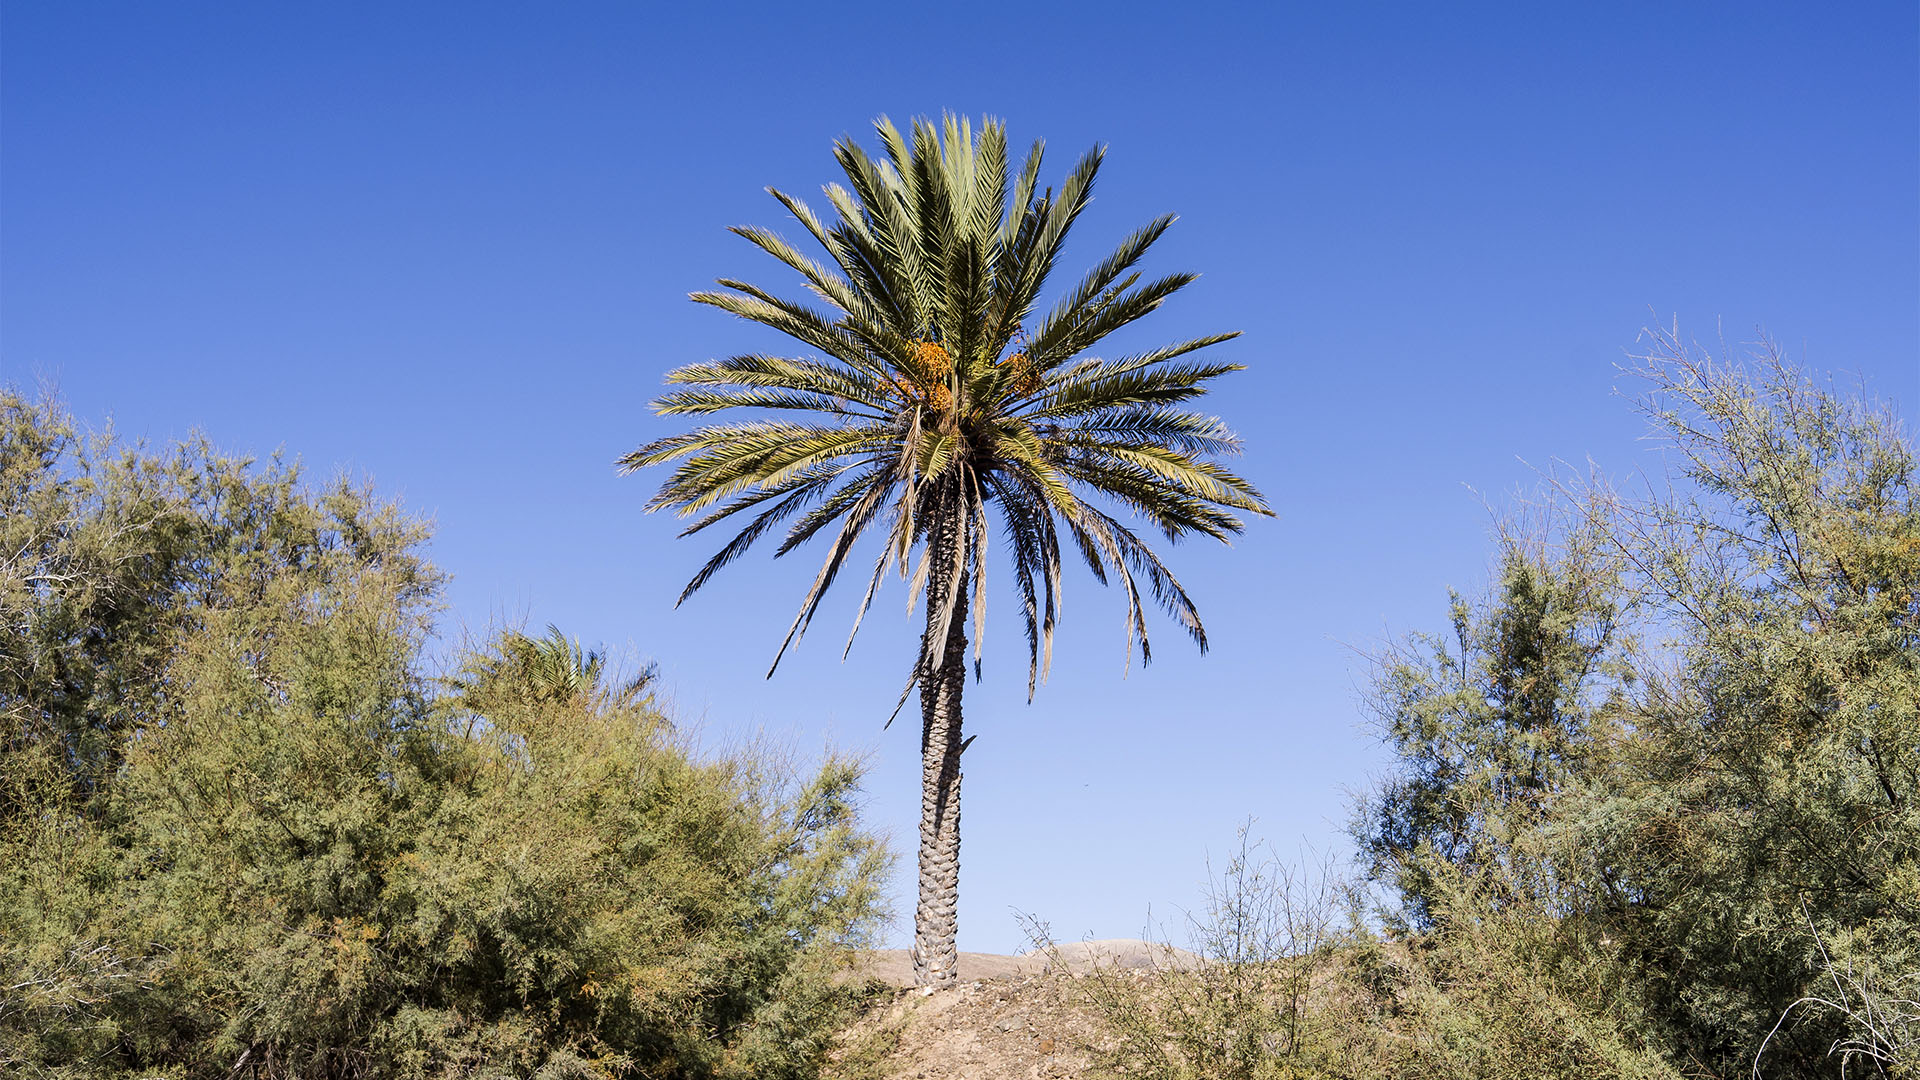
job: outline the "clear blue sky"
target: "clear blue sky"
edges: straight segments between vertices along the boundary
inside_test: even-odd
[[[951,111],[1005,117],[1017,142],[1046,137],[1055,180],[1094,142],[1112,150],[1069,262],[1091,262],[1130,228],[1165,210],[1182,215],[1152,265],[1205,274],[1132,341],[1243,329],[1226,353],[1248,365],[1214,402],[1250,446],[1243,465],[1280,511],[1230,550],[1191,544],[1173,552],[1218,645],[1202,659],[1167,625],[1155,665],[1123,677],[1121,603],[1082,574],[1072,579],[1054,678],[1030,707],[1010,598],[989,615],[986,680],[970,692],[961,945],[975,950],[1019,947],[1011,907],[1037,913],[1063,935],[1121,936],[1193,902],[1207,852],[1221,853],[1245,815],[1279,843],[1338,844],[1348,798],[1382,763],[1355,696],[1365,674],[1355,650],[1444,619],[1445,588],[1484,580],[1490,512],[1555,457],[1626,473],[1652,461],[1615,374],[1643,324],[1678,316],[1686,334],[1742,342],[1764,327],[1811,365],[1860,375],[1913,419],[1920,398],[1920,16],[1911,0],[1847,4],[1173,5],[111,4],[14,0],[0,22],[0,380],[55,383],[82,418],[160,441],[200,428],[234,451],[295,453],[319,474],[350,469],[437,522],[436,558],[451,572],[449,631],[507,617],[659,660],[680,714],[716,745],[766,732],[810,754],[828,743],[871,753],[870,819],[900,838],[904,915],[917,799],[916,724],[880,731],[911,655],[914,630],[897,583],[842,665],[848,596],[770,683],[760,677],[813,568],[811,558],[750,557],[678,612],[671,600],[708,551],[639,511],[652,482],[614,475],[614,458],[669,428],[646,410],[667,368],[768,342],[684,295],[723,274],[790,288],[790,277],[723,227],[781,220],[763,185],[810,193],[833,176],[829,143],[872,119]]]

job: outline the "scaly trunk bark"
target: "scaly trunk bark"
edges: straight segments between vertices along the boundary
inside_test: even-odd
[[[967,575],[950,564],[957,544],[957,523],[949,522],[937,528],[927,588],[927,628],[923,637],[923,653],[931,669],[921,672],[920,693],[923,715],[922,754],[923,783],[918,872],[918,897],[913,955],[916,986],[952,986],[957,980],[957,900],[959,865],[962,726],[961,700],[965,674]],[[943,644],[938,642],[941,603],[956,571],[959,575],[957,600]]]

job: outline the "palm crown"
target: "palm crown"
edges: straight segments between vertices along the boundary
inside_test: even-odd
[[[1059,604],[1062,533],[1100,582],[1117,581],[1126,599],[1129,640],[1151,659],[1142,588],[1205,649],[1205,631],[1191,598],[1150,547],[1100,502],[1131,510],[1173,540],[1195,531],[1224,541],[1244,527],[1235,511],[1270,513],[1253,485],[1211,460],[1238,451],[1238,440],[1219,420],[1180,407],[1237,364],[1181,359],[1238,334],[1214,334],[1115,359],[1089,355],[1098,342],[1154,310],[1197,275],[1177,273],[1146,280],[1134,268],[1175,219],[1164,215],[1133,233],[1046,312],[1036,309],[1072,225],[1089,202],[1104,149],[1083,155],[1058,192],[1036,190],[1043,149],[1037,141],[1011,185],[1005,128],[987,120],[976,139],[966,119],[912,124],[911,141],[884,117],[875,124],[886,155],[876,160],[847,138],[834,148],[848,183],[824,189],[836,215],[829,224],[798,198],[769,189],[831,259],[819,263],[767,228],[732,229],[797,272],[828,311],[731,279],[691,298],[780,331],[808,348],[810,356],[742,355],[678,368],[666,377],[679,387],[654,403],[660,414],[702,415],[739,408],[803,414],[711,425],[656,440],[620,459],[623,470],[679,461],[648,507],[699,516],[682,536],[743,515],[747,523],[686,585],[683,601],[762,536],[789,521],[777,555],[828,532],[831,545],[773,664],[804,631],[859,540],[872,531],[885,536],[859,611],[862,617],[890,566],[927,592],[929,629],[907,690],[936,670],[955,615],[971,607],[977,672],[992,508],[998,510],[1022,606],[1029,654],[1029,696],[1048,663]]]

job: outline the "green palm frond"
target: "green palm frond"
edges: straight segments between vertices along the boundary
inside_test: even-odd
[[[1036,419],[1062,419],[1107,410],[1143,405],[1170,405],[1202,396],[1208,391],[1204,384],[1217,376],[1242,369],[1241,365],[1224,363],[1168,364],[1151,368],[1132,360],[1115,363],[1096,363],[1049,387],[1045,399],[1027,415]]]
[[[538,639],[512,629],[501,631],[488,648],[477,651],[464,662],[458,672],[444,679],[457,705],[477,715],[499,716],[505,706],[587,705],[593,708],[622,708],[642,701],[658,676],[658,667],[650,663],[618,682],[609,681],[608,658],[604,651],[587,648],[550,623],[545,636]]]
[[[1240,453],[1240,440],[1216,417],[1158,406],[1124,406],[1105,409],[1094,416],[1060,430],[1056,438],[1067,444],[1091,442],[1124,446],[1153,446],[1166,447],[1194,456],[1226,456]]]
[[[791,270],[819,307],[734,278],[691,298],[784,334],[809,356],[747,354],[680,367],[654,406],[660,414],[702,417],[738,408],[770,415],[744,422],[710,424],[652,441],[619,460],[624,471],[666,464],[675,466],[646,508],[699,516],[686,535],[730,519],[747,522],[688,582],[683,600],[770,532],[784,526],[776,556],[826,535],[828,550],[773,662],[801,637],[863,538],[884,536],[853,625],[855,634],[889,571],[908,578],[909,595],[927,603],[932,628],[968,605],[977,673],[984,634],[990,550],[1009,561],[1029,655],[1029,694],[1045,677],[1060,609],[1063,536],[1101,584],[1117,584],[1125,599],[1128,647],[1151,659],[1146,608],[1159,606],[1205,649],[1198,611],[1176,578],[1117,513],[1150,523],[1171,540],[1194,532],[1225,541],[1244,529],[1241,514],[1270,514],[1258,490],[1216,460],[1239,452],[1240,442],[1219,419],[1182,408],[1240,364],[1183,359],[1237,336],[1215,333],[1113,360],[1093,355],[1100,342],[1150,313],[1196,278],[1187,272],[1144,278],[1139,267],[1176,219],[1167,214],[1134,231],[1037,316],[1069,232],[1089,204],[1105,151],[1097,147],[1081,157],[1057,190],[1040,190],[1044,144],[1034,142],[1015,174],[1003,124],[949,116],[902,127],[876,120],[877,154],[843,138],[833,148],[844,181],[824,187],[826,217],[795,196],[768,189],[822,255],[808,254],[772,229],[741,225],[732,231]],[[921,655],[906,693],[938,659]]]

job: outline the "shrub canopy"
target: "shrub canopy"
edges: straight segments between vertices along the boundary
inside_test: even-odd
[[[1828,1076],[1842,1056],[1857,1070],[1920,1059],[1920,635],[1920,519],[1913,449],[1894,418],[1817,385],[1769,350],[1748,367],[1713,363],[1664,335],[1641,373],[1651,381],[1646,411],[1677,465],[1665,490],[1629,499],[1600,486],[1580,493],[1572,525],[1536,543],[1507,540],[1495,589],[1482,606],[1454,600],[1454,639],[1419,638],[1385,656],[1374,701],[1401,765],[1359,812],[1355,833],[1376,874],[1399,889],[1409,925],[1454,931],[1443,916],[1464,881],[1496,910],[1531,907],[1604,956],[1679,1064],[1712,1075],[1747,1074],[1761,1057],[1765,1076]]]
[[[159,454],[79,438],[61,410],[7,393],[0,400],[0,535],[8,561],[0,578],[0,707],[6,720],[0,810],[0,968],[0,1063],[49,1075],[407,1077],[488,1075],[702,1077],[807,1075],[818,1061],[850,995],[833,970],[836,947],[858,942],[875,921],[884,851],[853,819],[859,768],[842,758],[799,772],[767,752],[697,756],[636,683],[610,683],[602,662],[556,632],[539,642],[511,632],[470,653],[453,679],[429,679],[422,653],[442,578],[424,558],[425,527],[344,481],[309,491],[295,466],[224,458],[198,440]]]

